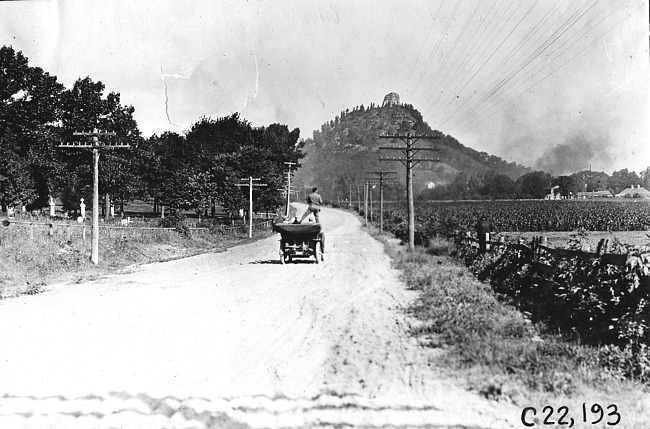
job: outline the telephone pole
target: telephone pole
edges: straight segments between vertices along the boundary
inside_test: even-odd
[[[352,209],[352,185],[349,185],[349,195],[348,206],[348,210],[351,211]]]
[[[379,170],[381,171],[367,172],[365,174],[372,174],[377,176],[371,178],[374,180],[378,179],[380,188],[380,234],[384,233],[383,232],[383,194],[384,186],[386,181],[395,182],[396,178],[387,175],[393,174],[397,174],[397,171],[387,171]]]
[[[370,226],[369,225],[368,223],[369,217],[368,213],[369,207],[369,198],[371,204],[370,186],[375,184],[376,183],[366,180],[364,184],[364,218],[366,227]],[[370,214],[370,220],[372,223],[372,219]]]
[[[420,162],[424,161],[439,162],[439,159],[429,158],[415,158],[420,151],[436,151],[440,149],[416,147],[415,143],[421,139],[431,140],[440,138],[439,136],[413,135],[409,132],[405,136],[401,135],[387,136],[379,136],[379,138],[392,139],[399,139],[403,141],[406,146],[387,146],[378,148],[381,150],[398,150],[402,152],[404,158],[394,157],[380,157],[380,161],[400,161],[406,168],[406,179],[408,210],[408,231],[409,235],[408,250],[411,251],[414,249],[414,208],[412,178],[412,168]]]
[[[290,211],[290,207],[291,185],[291,174],[292,166],[298,164],[294,162],[284,162],[285,165],[288,165],[287,178],[287,194],[286,215],[288,218]]]
[[[268,185],[266,184],[254,183],[252,182],[262,180],[259,178],[254,178],[251,176],[247,179],[239,179],[243,182],[235,185],[239,187],[249,186],[249,232],[248,237],[252,239],[253,212],[253,186],[263,187]]]
[[[99,153],[103,150],[119,148],[130,148],[129,143],[107,143],[100,141],[100,137],[113,137],[117,135],[113,132],[102,132],[95,129],[91,132],[74,132],[73,135],[78,136],[92,137],[91,142],[81,142],[61,143],[58,147],[71,149],[91,149],[93,154],[93,218],[92,239],[91,262],[98,265],[99,257],[99,184]]]

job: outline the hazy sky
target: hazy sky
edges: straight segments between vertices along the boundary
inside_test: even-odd
[[[219,117],[237,111],[256,127],[277,122],[300,128],[303,139],[343,110],[359,105],[381,104],[385,93],[398,92],[402,102],[413,104],[431,126],[476,149],[558,174],[590,167],[608,172],[625,167],[638,171],[650,165],[648,0],[545,0],[283,1],[67,1],[0,2],[0,40],[27,55],[31,65],[44,67],[69,89],[77,78],[88,76],[105,84],[108,91],[120,92],[123,103],[135,106],[135,117],[144,136],[169,130],[183,132],[201,116]]]

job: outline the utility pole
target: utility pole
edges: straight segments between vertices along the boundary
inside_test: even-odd
[[[360,185],[357,185],[357,211],[360,215],[361,202],[360,191]]]
[[[364,217],[365,225],[367,228],[368,224],[368,200],[367,191],[368,183],[367,180],[364,184]]]
[[[292,166],[298,164],[294,162],[284,162],[285,165],[288,165],[287,178],[287,193],[286,216],[288,217],[290,212],[290,208],[291,186],[291,174]]]
[[[117,135],[113,132],[101,132],[95,129],[91,132],[74,132],[73,136],[81,136],[92,137],[92,141],[88,142],[83,142],[61,143],[58,147],[71,149],[91,149],[93,154],[93,217],[91,262],[98,265],[99,257],[99,184],[99,154],[101,150],[120,148],[128,148],[131,146],[127,143],[107,143],[100,141],[100,137],[113,137]]]
[[[352,185],[349,185],[349,191],[348,210],[351,211],[352,197]]]
[[[373,182],[369,182],[368,184],[369,200],[369,217],[371,224],[373,221],[373,203],[372,194],[373,196],[372,189],[376,186]]]
[[[369,218],[369,213],[368,215],[369,207],[369,199],[371,203],[370,185],[375,185],[375,183],[374,182],[366,181],[364,184],[364,215],[365,223],[367,227],[369,226],[368,222]],[[370,220],[372,223],[372,219],[370,214]]]
[[[383,195],[384,185],[387,180],[392,182],[396,180],[396,177],[387,176],[390,174],[397,174],[397,171],[385,171],[381,170],[377,172],[366,172],[366,174],[378,175],[371,179],[379,179],[380,193],[380,234],[384,233],[383,232]]]
[[[412,168],[420,162],[424,161],[439,162],[439,159],[429,158],[415,158],[419,151],[436,151],[440,149],[430,148],[415,147],[415,143],[421,139],[431,140],[440,138],[439,136],[413,135],[409,132],[404,136],[399,135],[389,136],[379,136],[379,138],[396,139],[402,140],[407,146],[387,146],[378,148],[381,150],[400,150],[404,156],[403,158],[393,157],[380,157],[380,161],[400,161],[406,168],[406,179],[408,210],[408,231],[409,235],[408,250],[411,251],[414,249],[414,207],[413,196],[412,173]]]
[[[248,237],[252,238],[253,214],[253,186],[263,187],[268,185],[267,184],[253,183],[253,181],[258,181],[262,179],[258,178],[254,178],[251,176],[247,179],[239,179],[243,182],[235,185],[239,187],[249,186],[249,232]]]

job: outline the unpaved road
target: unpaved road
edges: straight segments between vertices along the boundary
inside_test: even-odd
[[[521,427],[515,407],[484,400],[438,374],[433,359],[434,351],[421,347],[408,334],[409,320],[401,310],[416,296],[403,288],[382,247],[364,231],[357,219],[347,212],[325,209],[321,218],[328,238],[324,264],[315,264],[312,260],[286,265],[279,264],[277,236],[224,252],[141,266],[88,283],[57,285],[48,293],[0,301],[0,428],[138,428],[276,427],[432,427],[495,428]]]

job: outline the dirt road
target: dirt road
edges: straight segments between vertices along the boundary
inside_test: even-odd
[[[324,264],[311,261],[284,265],[279,264],[277,236],[223,252],[138,267],[88,283],[57,285],[48,293],[0,301],[0,428],[139,428],[276,427],[430,427],[497,428],[520,427],[517,410],[510,406],[486,401],[440,376],[432,362],[434,351],[421,347],[407,333],[410,321],[401,310],[415,295],[403,288],[380,244],[367,234],[352,214],[325,208],[321,219],[328,238]]]

